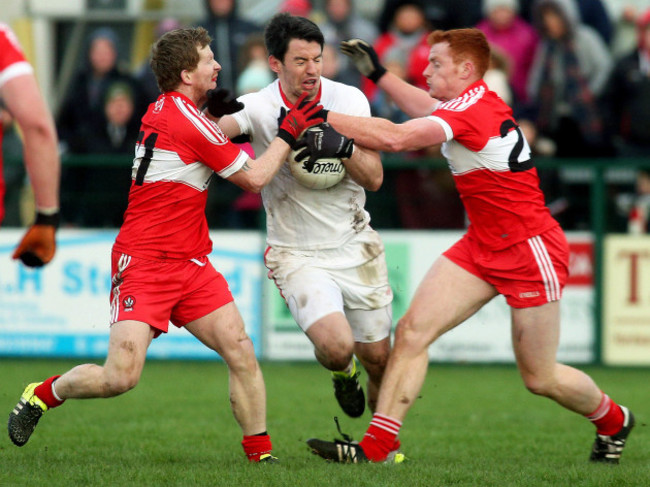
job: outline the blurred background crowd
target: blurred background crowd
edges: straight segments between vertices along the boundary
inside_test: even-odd
[[[435,29],[477,27],[484,32],[492,46],[492,63],[485,82],[510,105],[533,150],[548,205],[566,229],[589,229],[590,170],[543,165],[546,159],[618,160],[650,157],[650,5],[647,0],[384,0],[369,14],[353,0],[283,0],[277,9],[313,19],[324,33],[323,76],[359,87],[368,97],[374,115],[400,122],[408,119],[391,100],[360,75],[338,48],[341,40],[357,37],[372,43],[386,69],[427,90],[423,73],[428,57],[427,33]],[[64,87],[54,108],[64,164],[62,183],[62,226],[119,228],[130,182],[130,167],[142,114],[159,93],[147,58],[134,67],[128,54],[133,37],[122,25],[87,24],[75,67],[66,74],[62,65],[59,85]],[[449,171],[441,164],[413,164],[417,161],[439,161],[438,151],[388,157],[384,185],[378,193],[367,195],[374,228],[433,229],[461,228],[467,223]],[[239,94],[260,90],[275,78],[267,66],[263,34],[264,23],[238,8],[238,0],[205,0],[203,19],[191,22],[171,17],[157,21],[147,45],[171,29],[190,24],[204,26],[213,38],[212,48],[221,67],[218,84]],[[608,230],[647,232],[647,214],[650,201],[650,166],[608,171]],[[216,178],[209,191],[208,220],[212,228],[261,229],[261,203],[257,195],[249,194]],[[22,167],[7,164],[8,207],[20,207]],[[20,155],[20,138],[11,135],[12,117],[0,107],[0,120],[8,130],[4,146],[5,158]],[[71,26],[60,25],[60,51],[70,39]],[[6,225],[20,225],[19,212],[8,211]],[[406,168],[398,167],[406,159]]]

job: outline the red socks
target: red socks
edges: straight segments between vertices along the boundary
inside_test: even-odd
[[[585,416],[596,426],[598,434],[610,436],[614,435],[620,431],[624,422],[624,415],[619,405],[610,399],[607,395],[603,393],[600,404],[596,410],[590,414]]]
[[[49,408],[53,408],[59,406],[64,402],[54,395],[53,388],[53,382],[61,376],[57,375],[52,377],[51,377],[46,380],[34,389],[34,392],[38,398],[42,400]]]
[[[244,436],[242,443],[245,452],[250,462],[259,462],[260,456],[272,452],[272,446],[270,437],[266,432],[264,432],[259,434],[250,436]]]
[[[364,437],[360,443],[361,447],[369,460],[375,462],[381,462],[385,460],[390,452],[399,448],[400,444],[397,436],[402,425],[400,421],[375,412],[372,419],[369,427]]]

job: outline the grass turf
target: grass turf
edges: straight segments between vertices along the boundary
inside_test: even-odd
[[[348,419],[339,409],[334,398],[328,373],[314,363],[262,363],[268,398],[268,426],[280,464],[270,465],[249,464],[242,455],[241,433],[230,412],[225,364],[218,362],[175,362],[149,361],[137,388],[122,396],[106,400],[71,401],[45,414],[27,446],[16,448],[4,433],[0,442],[0,486],[48,485],[237,486],[353,486],[650,486],[650,440],[645,430],[650,391],[646,384],[647,369],[584,368],[610,396],[634,410],[638,421],[619,466],[593,465],[587,461],[595,430],[586,420],[555,405],[552,401],[531,395],[524,389],[514,366],[432,365],[420,397],[407,416],[400,438],[408,461],[400,465],[367,464],[355,465],[328,464],[309,452],[304,440],[313,436],[332,440],[337,434],[333,416],[339,416],[343,431],[360,440],[371,416],[367,411],[361,419]],[[0,409],[7,417],[27,384],[67,370],[77,362],[41,360],[35,361],[0,359]]]

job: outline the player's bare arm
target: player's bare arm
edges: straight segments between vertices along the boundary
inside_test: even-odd
[[[367,190],[372,191],[376,191],[380,188],[383,181],[383,169],[380,157],[377,151],[358,146],[356,146],[352,156],[344,162],[347,173],[353,180]]]
[[[34,192],[37,208],[44,210],[59,208],[59,194],[60,164],[55,127],[53,119],[39,90],[34,76],[30,74],[10,79],[2,87],[0,94],[5,102],[8,110],[16,120],[22,132],[24,148],[24,161]]]
[[[232,115],[225,115],[218,120],[218,124],[220,128],[231,140],[235,137],[241,135],[241,130],[237,122]]]
[[[355,145],[378,151],[392,152],[415,151],[440,144],[446,140],[446,135],[441,125],[437,122],[427,118],[416,118],[400,124],[396,124],[386,119],[374,117],[354,117],[335,112],[329,112],[328,121],[337,131],[355,140]]]
[[[272,179],[284,163],[287,158],[291,148],[286,142],[281,139],[276,137],[261,156],[256,159],[249,158],[239,170],[227,179],[241,188],[258,194]]]
[[[377,86],[384,91],[399,108],[410,117],[414,118],[427,116],[431,114],[440,101],[432,97],[427,91],[410,84],[401,78],[389,72],[388,72],[377,81]]]

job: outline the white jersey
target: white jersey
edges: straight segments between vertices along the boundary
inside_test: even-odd
[[[300,185],[292,175],[286,161],[275,177],[261,192],[267,216],[267,241],[269,245],[297,249],[328,249],[338,247],[369,226],[370,216],[364,208],[366,198],[364,189],[346,174],[342,181],[329,189],[313,190]],[[258,92],[244,95],[238,98],[246,105],[244,109],[233,114],[242,132],[250,135],[253,148],[257,156],[263,153],[278,133],[278,118],[283,107],[288,111],[291,106],[281,92],[279,81],[277,80]],[[325,109],[356,116],[370,116],[370,106],[364,94],[356,88],[321,77],[320,102]]]

